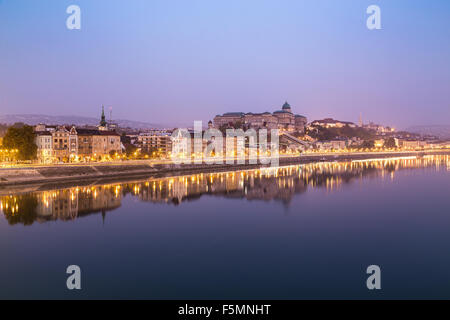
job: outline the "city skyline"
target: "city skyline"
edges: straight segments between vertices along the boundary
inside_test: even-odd
[[[0,0],[0,253],[5,263],[0,264],[0,300],[140,300],[150,304],[149,313],[183,319],[257,318],[282,319],[303,312],[301,301],[445,300],[449,299],[450,267],[450,230],[450,0]]]
[[[99,106],[113,107],[115,119],[129,119],[161,124],[211,120],[218,114],[229,112],[261,112],[278,110],[286,99],[299,114],[306,116],[310,121],[331,117],[357,123],[362,112],[364,122],[371,121],[400,128],[416,125],[449,124],[450,109],[449,38],[450,22],[446,17],[450,3],[439,0],[433,1],[433,6],[421,1],[376,1],[382,11],[382,30],[366,29],[366,9],[374,1],[282,1],[229,1],[225,3],[209,3],[205,1],[178,2],[167,4],[162,1],[135,1],[131,4],[118,1],[99,2],[77,1],[82,13],[82,30],[69,30],[65,27],[66,9],[74,1],[43,1],[22,6],[20,1],[2,0],[0,4],[0,40],[4,47],[0,52],[0,87],[2,92],[0,100],[0,114],[42,114],[98,117]]]

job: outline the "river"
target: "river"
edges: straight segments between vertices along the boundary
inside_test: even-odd
[[[367,299],[450,298],[450,156],[425,156],[345,162],[325,162],[258,170],[219,172],[114,183],[96,183],[54,187],[43,185],[19,192],[3,193],[0,197],[0,298],[78,299],[83,298],[190,299]],[[81,269],[81,290],[68,290],[66,286],[66,267],[77,264]],[[366,284],[368,265],[378,265],[381,269],[381,290],[368,290]]]

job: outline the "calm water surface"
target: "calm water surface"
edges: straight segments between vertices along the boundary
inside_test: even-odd
[[[0,298],[99,298],[208,299],[399,298],[450,298],[450,159],[447,155],[416,158],[337,163],[325,163],[269,169],[208,174],[101,185],[97,184],[57,189],[44,186],[16,191],[0,190],[1,213],[0,222]],[[366,267],[373,264],[380,265],[382,273],[382,290],[375,292],[366,289]],[[72,264],[80,265],[82,272],[82,291],[66,290],[66,267]]]

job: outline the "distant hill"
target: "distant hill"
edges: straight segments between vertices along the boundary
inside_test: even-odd
[[[0,115],[0,123],[8,124],[12,124],[20,122],[30,125],[35,125],[41,123],[52,125],[75,125],[79,126],[90,125],[97,125],[100,119],[88,117],[74,116],[52,116],[48,115],[26,114],[17,114],[15,115]],[[154,124],[143,122],[128,120],[114,120],[119,126],[124,128],[128,127],[138,129],[158,128],[162,128],[162,125]]]
[[[437,136],[444,139],[450,139],[450,125],[421,125],[417,126],[413,126],[406,129],[405,131],[409,132],[416,133],[423,135],[432,135]]]

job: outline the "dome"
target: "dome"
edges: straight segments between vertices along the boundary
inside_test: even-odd
[[[289,112],[291,111],[291,107],[288,102],[285,102],[283,106],[282,105],[282,110],[289,111]]]

